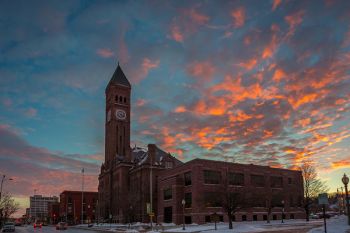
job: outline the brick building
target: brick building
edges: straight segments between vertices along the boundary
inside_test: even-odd
[[[48,204],[48,222],[52,224],[56,224],[57,223],[59,219],[59,215],[60,203],[58,202],[53,202]]]
[[[194,159],[176,168],[166,171],[160,172],[158,176],[158,213],[157,218],[158,222],[167,222],[182,223],[185,214],[185,219],[186,223],[204,223],[210,221],[210,216],[214,213],[218,213],[221,220],[228,221],[227,215],[223,206],[226,193],[235,193],[241,201],[241,209],[236,212],[234,216],[235,221],[243,221],[266,220],[268,211],[267,207],[271,207],[270,219],[281,219],[282,215],[282,208],[284,208],[284,219],[303,218],[305,215],[302,206],[303,194],[302,175],[300,171],[273,168],[265,166],[250,165],[198,159]],[[185,200],[184,214],[183,211],[182,200]]]
[[[70,224],[76,224],[81,223],[82,207],[82,191],[63,191],[60,195],[59,216],[60,221],[66,221]],[[84,201],[83,210],[83,218],[85,223],[95,222],[97,216],[96,215],[96,210],[98,202],[97,203],[98,197],[98,192],[84,192],[83,197]]]
[[[186,222],[204,223],[210,219],[210,214],[216,212],[222,220],[228,220],[219,200],[217,200],[218,194],[224,190],[228,193],[233,193],[244,197],[245,206],[234,216],[236,221],[255,220],[265,220],[267,209],[271,210],[271,219],[280,219],[284,208],[287,218],[301,218],[305,214],[300,206],[302,201],[303,193],[302,177],[300,172],[283,169],[278,169],[262,166],[238,164],[198,159],[183,163],[153,144],[149,144],[146,148],[130,147],[130,136],[131,86],[125,75],[118,64],[117,68],[107,86],[105,92],[106,96],[105,121],[105,160],[101,167],[99,176],[98,197],[99,201],[98,208],[98,215],[103,219],[115,222],[148,222],[152,219],[148,216],[151,211],[154,215],[152,221],[182,223],[183,211],[181,203],[184,198],[186,200],[185,213]]]

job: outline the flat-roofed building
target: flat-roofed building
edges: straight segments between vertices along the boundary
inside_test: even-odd
[[[242,164],[208,160],[200,159],[195,159],[170,170],[161,171],[158,175],[158,196],[157,198],[158,214],[157,218],[158,222],[173,222],[178,224],[182,223],[184,217],[186,223],[200,223],[210,222],[212,213],[217,213],[219,220],[228,221],[228,217],[226,212],[227,195],[232,193],[231,198],[236,199],[238,208],[233,217],[234,221],[250,221],[267,220],[269,211],[269,216],[271,220],[281,219],[284,211],[284,219],[304,218],[305,213],[302,207],[303,193],[303,184],[302,175],[300,171],[289,170],[249,164]],[[186,206],[181,205],[184,199]]]

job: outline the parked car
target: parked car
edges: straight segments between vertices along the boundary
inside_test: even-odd
[[[310,214],[309,217],[311,219],[319,219],[320,218],[319,215],[315,214]]]
[[[63,222],[59,222],[56,226],[56,230],[66,230],[67,228],[67,223]]]
[[[4,224],[2,230],[2,232],[13,232],[15,231],[15,227],[14,223],[10,222],[8,222]]]

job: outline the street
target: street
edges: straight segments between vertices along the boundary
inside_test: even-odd
[[[69,226],[67,230],[60,230],[62,231],[56,230],[54,226],[45,226],[41,228],[38,228],[34,229],[33,226],[17,226],[15,232],[18,233],[50,233],[54,232],[75,233],[83,233],[87,232],[94,233],[98,231],[87,230],[70,228]]]

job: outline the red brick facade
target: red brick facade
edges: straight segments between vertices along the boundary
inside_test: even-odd
[[[60,195],[59,217],[60,221],[66,221],[70,224],[81,224],[82,204],[82,191],[63,191]],[[86,223],[95,222],[96,218],[97,218],[96,213],[98,202],[97,203],[98,197],[98,192],[84,192],[83,196],[84,200],[84,222]]]
[[[218,213],[224,221],[228,220],[226,212],[219,204],[215,207],[211,207],[207,205],[206,194],[213,194],[220,198],[222,192],[240,193],[246,197],[246,205],[234,214],[235,221],[241,221],[266,220],[267,216],[267,210],[266,206],[271,206],[272,210],[270,215],[270,219],[281,219],[283,206],[282,199],[284,202],[284,207],[285,219],[296,218],[304,218],[305,215],[302,207],[303,193],[303,184],[301,172],[283,169],[272,168],[265,166],[249,165],[199,159],[195,159],[171,170],[164,171],[159,174],[158,181],[158,214],[157,218],[158,222],[173,222],[179,224],[183,222],[183,212],[182,199],[190,199],[191,205],[186,205],[184,210],[186,222],[203,223],[210,221],[210,215],[214,213]],[[223,181],[228,180],[228,174],[241,174],[242,182],[236,185]],[[205,180],[205,172],[210,175],[212,171],[217,172],[219,182],[216,184],[206,184],[213,183],[211,179]],[[185,183],[185,173],[191,177],[190,183],[187,178],[187,186]],[[165,196],[171,189],[171,198]],[[263,183],[258,184],[252,179],[263,181]],[[253,207],[255,203],[259,203],[257,207]]]

